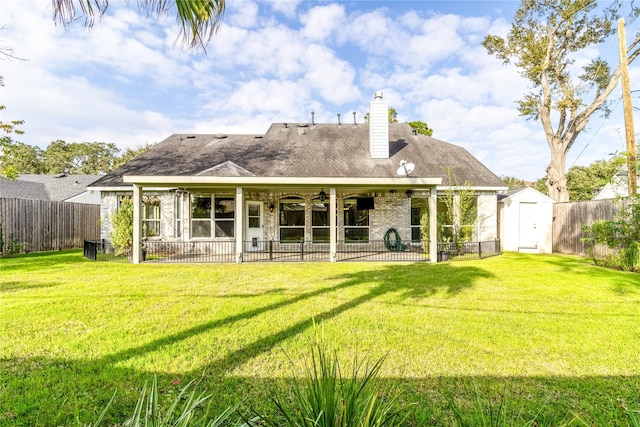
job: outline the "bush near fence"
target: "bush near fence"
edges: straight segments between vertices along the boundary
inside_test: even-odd
[[[582,229],[583,225],[590,225],[599,220],[610,220],[614,218],[615,214],[630,204],[628,199],[611,199],[602,200],[560,203],[555,203],[553,207],[553,224],[552,228],[553,240],[553,252],[558,253],[591,256],[601,259],[613,253],[604,245],[596,245],[593,254],[589,252],[590,246],[581,240],[583,236]]]

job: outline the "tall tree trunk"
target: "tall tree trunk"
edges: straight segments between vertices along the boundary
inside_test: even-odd
[[[547,175],[546,185],[549,197],[553,198],[557,202],[569,202],[569,192],[567,186],[567,180],[565,172],[566,160],[566,151],[552,146],[551,149],[551,161],[546,169]]]

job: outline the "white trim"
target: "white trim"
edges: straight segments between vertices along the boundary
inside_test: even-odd
[[[147,176],[125,175],[122,180],[127,183],[138,184],[149,184],[173,186],[188,185],[223,185],[253,187],[271,187],[275,185],[299,186],[308,186],[317,187],[322,185],[329,186],[369,185],[408,186],[433,186],[442,184],[442,178],[438,177],[424,178],[402,177],[223,177],[201,176]],[[486,187],[494,189],[503,187]]]

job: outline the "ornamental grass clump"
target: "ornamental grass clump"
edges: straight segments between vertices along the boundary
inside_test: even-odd
[[[194,379],[183,387],[176,397],[168,402],[163,402],[158,389],[157,379],[155,375],[150,387],[145,383],[141,390],[139,397],[130,416],[119,425],[126,427],[209,427],[236,426],[240,425],[240,418],[235,416],[238,406],[228,408],[216,416],[209,414],[209,408],[204,406],[212,396],[204,391],[198,391],[198,384]],[[83,426],[88,427],[98,427],[104,424],[107,412],[113,403],[115,397],[115,393],[95,422]],[[76,413],[75,427],[82,426]]]
[[[401,426],[410,413],[397,405],[399,394],[392,395],[381,390],[377,381],[380,370],[385,358],[381,358],[371,365],[355,357],[350,371],[345,375],[336,353],[329,350],[324,340],[317,340],[311,350],[311,359],[305,361],[304,377],[300,378],[294,373],[294,380],[289,395],[276,397],[274,401],[277,411],[276,419],[262,419],[254,425],[279,426],[340,427],[356,426],[361,427],[388,426]]]

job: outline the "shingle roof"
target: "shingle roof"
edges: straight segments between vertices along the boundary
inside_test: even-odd
[[[411,177],[442,177],[444,182],[448,182],[446,168],[452,168],[455,179],[461,184],[468,180],[473,186],[506,187],[501,180],[463,148],[423,135],[414,135],[409,124],[389,124],[390,159],[371,159],[369,153],[369,127],[365,124],[313,124],[287,125],[277,122],[263,135],[217,135],[213,134],[183,135],[175,134],[118,169],[102,177],[90,186],[95,187],[129,186],[122,181],[123,175],[174,176],[188,176],[202,174],[217,176],[300,177],[396,177],[401,159],[416,164]]]
[[[89,184],[95,181],[100,176],[96,175],[48,175],[22,174],[15,181],[4,179],[0,179],[0,198],[13,198],[39,200],[62,201],[84,192]]]

